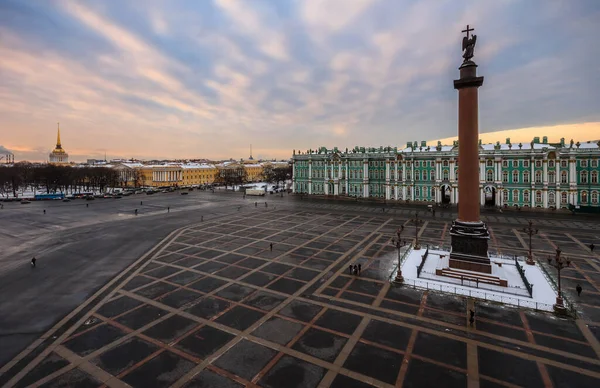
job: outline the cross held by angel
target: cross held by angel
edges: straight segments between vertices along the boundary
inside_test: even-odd
[[[462,46],[464,62],[468,61],[473,57],[474,53],[474,49],[477,39],[477,35],[473,35],[469,38],[469,32],[474,30],[473,28],[469,28],[468,24],[466,30],[462,30],[461,32],[466,32],[467,36],[463,37]]]

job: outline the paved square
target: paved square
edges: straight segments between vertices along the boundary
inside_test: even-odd
[[[283,209],[236,214],[184,228],[133,273],[113,286],[110,297],[87,313],[87,324],[75,325],[52,348],[52,352],[30,368],[21,382],[28,384],[38,381],[54,384],[94,385],[113,377],[135,387],[169,386],[202,387],[345,387],[391,386],[418,387],[433,386],[466,387],[475,381],[481,386],[600,386],[600,257],[588,251],[586,245],[599,231],[584,223],[539,219],[540,234],[533,238],[535,254],[542,260],[559,244],[574,265],[562,273],[566,296],[577,304],[578,319],[559,318],[548,314],[390,283],[397,264],[397,253],[390,240],[399,226],[404,224],[406,240],[415,238],[409,212],[374,213],[371,207],[343,210],[345,205],[313,205],[311,211]],[[503,254],[524,254],[527,248],[522,231],[523,219],[493,214],[487,216],[492,232],[491,249]],[[449,245],[449,218],[425,218],[417,230],[423,244]],[[348,266],[361,263],[361,276],[353,276]],[[468,325],[468,310],[476,310],[475,325]],[[579,283],[585,291],[579,299],[572,288]]]

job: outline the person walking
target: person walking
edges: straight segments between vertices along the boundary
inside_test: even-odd
[[[591,252],[593,253],[594,251],[595,246],[592,242],[589,247]]]
[[[273,249],[273,243],[270,243],[270,250],[272,253]]]
[[[46,214],[46,210],[44,208],[43,213],[44,214]]]
[[[351,275],[353,272],[353,267],[350,263],[349,267],[349,271]]]
[[[578,296],[580,296],[582,291],[582,288],[580,284],[577,284],[576,289]]]
[[[435,218],[435,217],[436,212],[434,208],[432,211],[433,218]]]
[[[36,261],[37,261],[35,257],[34,256],[31,260],[31,265],[34,269],[36,266]]]
[[[471,326],[473,326],[474,322],[475,318],[474,320],[475,311],[471,309],[470,310],[470,316],[469,321]]]
[[[144,205],[143,204],[143,201],[140,201],[140,206]]]
[[[355,264],[353,268],[354,274],[354,275],[358,275],[358,266]]]
[[[203,221],[203,216],[201,216],[201,221]]]
[[[266,201],[265,203],[265,207],[268,207],[268,205]]]
[[[170,213],[170,207],[167,207],[168,213]]]
[[[360,262],[358,265],[358,274],[360,277],[362,267],[361,266]]]
[[[255,207],[257,207],[257,202],[255,202]]]
[[[135,209],[134,212],[137,217],[138,214],[138,209]]]
[[[87,204],[86,202],[86,208],[90,207],[89,206],[88,202]]]

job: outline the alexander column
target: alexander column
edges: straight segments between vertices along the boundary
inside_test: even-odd
[[[458,90],[458,147],[459,169],[458,179],[459,207],[458,218],[453,223],[450,231],[451,239],[450,267],[454,268],[487,273],[491,273],[491,267],[488,255],[488,246],[489,234],[486,226],[480,219],[479,166],[478,97],[478,89],[483,83],[484,77],[477,77],[477,66],[472,60],[477,36],[468,34],[474,30],[467,25],[466,35],[463,39],[462,45],[464,61],[460,67],[460,78],[454,81],[454,88]]]

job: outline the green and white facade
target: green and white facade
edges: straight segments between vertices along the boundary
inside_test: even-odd
[[[339,151],[337,147],[332,149],[321,148],[293,154],[293,189],[295,193],[310,195],[339,196],[380,199],[390,201],[402,201],[458,204],[459,200],[457,191],[459,169],[458,142],[451,146],[429,146],[423,141],[410,143],[403,149],[388,147],[372,148],[356,147],[352,150]],[[563,138],[560,143],[548,143],[545,136],[541,142],[537,136],[530,144],[511,144],[510,138],[503,144],[480,144],[480,205],[507,207],[511,206],[549,208],[566,208],[570,205],[599,207],[600,142],[572,143],[566,145]]]

